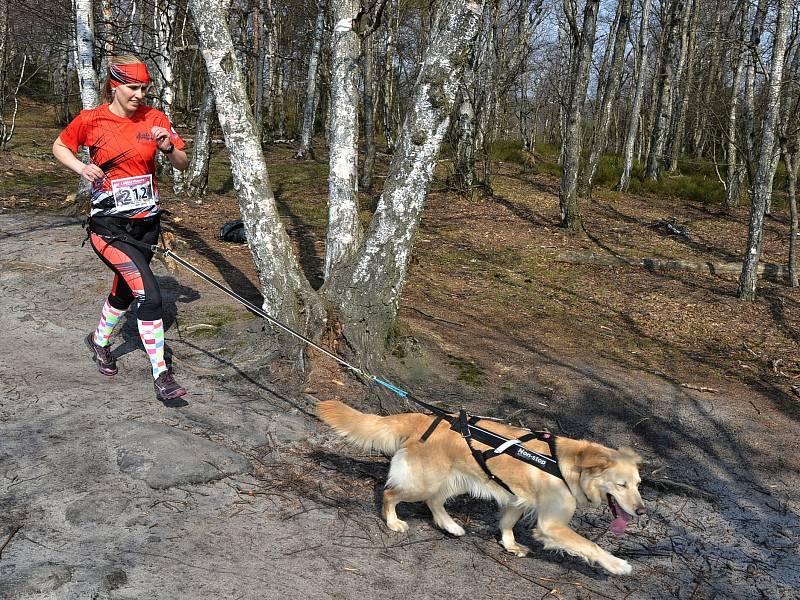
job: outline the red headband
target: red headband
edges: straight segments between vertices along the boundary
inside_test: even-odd
[[[109,70],[109,81],[113,89],[120,85],[147,85],[150,81],[150,77],[146,65],[142,63],[127,64],[110,65]]]

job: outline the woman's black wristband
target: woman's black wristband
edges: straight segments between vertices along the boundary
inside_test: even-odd
[[[174,152],[175,148],[174,144],[171,143],[169,149],[161,151],[165,154],[172,154],[170,153]]]

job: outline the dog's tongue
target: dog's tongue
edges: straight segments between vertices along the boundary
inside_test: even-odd
[[[621,510],[621,515],[614,519],[610,524],[609,528],[612,534],[617,535],[623,535],[627,527],[628,521],[628,514]]]
[[[619,536],[625,533],[630,516],[626,511],[625,512],[613,498],[609,498],[615,517],[608,527],[611,533]]]

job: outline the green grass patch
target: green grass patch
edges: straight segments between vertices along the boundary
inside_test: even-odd
[[[450,365],[455,367],[459,372],[457,379],[466,383],[471,386],[480,387],[485,383],[486,377],[486,373],[478,365],[471,361],[448,354],[448,361]]]
[[[198,338],[209,339],[216,338],[219,333],[220,329],[229,324],[239,320],[256,318],[253,314],[224,307],[216,307],[205,311],[190,313],[190,322],[182,323],[182,329],[192,336]]]

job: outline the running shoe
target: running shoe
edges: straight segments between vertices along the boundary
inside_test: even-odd
[[[103,347],[95,343],[94,338],[94,331],[84,339],[86,345],[90,350],[100,373],[107,376],[112,376],[118,374],[118,369],[115,358],[112,354],[110,345]]]
[[[165,371],[160,374],[154,382],[154,388],[158,399],[163,402],[176,399],[186,394],[188,391],[175,381],[173,374],[169,371]]]

